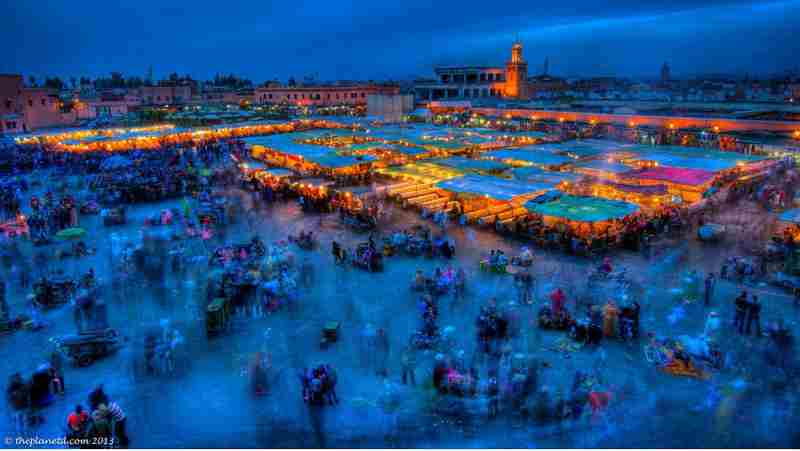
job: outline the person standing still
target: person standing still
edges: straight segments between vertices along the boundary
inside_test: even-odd
[[[760,320],[761,305],[758,297],[754,295],[752,301],[748,307],[747,312],[747,318],[745,332],[748,336],[750,334],[751,328],[752,323],[755,322],[756,332],[756,336],[759,337],[762,335]]]
[[[705,306],[709,306],[713,298],[714,291],[716,280],[715,282],[715,277],[713,271],[706,276],[705,282],[705,291],[704,296]]]
[[[415,377],[416,357],[416,350],[410,342],[405,348],[401,354],[402,376],[402,383],[405,384],[410,380],[411,385],[416,385]]]
[[[733,327],[741,334],[744,334],[745,316],[748,309],[748,302],[747,298],[748,294],[745,290],[740,296],[736,298],[735,303],[735,315]]]

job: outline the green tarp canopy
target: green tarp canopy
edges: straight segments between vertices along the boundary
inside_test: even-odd
[[[554,201],[541,204],[529,201],[524,204],[529,211],[545,216],[561,218],[579,222],[599,222],[622,218],[639,211],[639,207],[634,204],[622,201],[611,200],[597,197],[565,195]]]
[[[498,178],[499,177],[476,175],[465,175],[465,176],[439,182],[436,185],[437,187],[451,192],[487,196],[494,199],[508,201],[520,196],[527,196],[553,189],[556,185],[549,183],[534,183]]]

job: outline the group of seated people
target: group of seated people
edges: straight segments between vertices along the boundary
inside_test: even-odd
[[[484,268],[488,265],[488,269],[492,270],[505,269],[509,262],[508,258],[502,250],[498,250],[492,249],[490,252],[489,257],[481,261],[482,264],[481,267]]]
[[[460,268],[456,270],[451,267],[443,269],[437,267],[432,277],[426,277],[421,269],[417,270],[412,281],[412,289],[416,291],[425,291],[431,294],[442,294],[446,292],[451,288],[458,288],[464,286],[466,277],[464,270]]]

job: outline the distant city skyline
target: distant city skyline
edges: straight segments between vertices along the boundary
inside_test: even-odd
[[[217,73],[233,73],[258,83],[275,78],[282,82],[293,76],[299,83],[306,75],[317,74],[317,80],[405,80],[432,76],[434,65],[502,65],[508,58],[508,47],[517,36],[523,42],[531,76],[541,73],[545,58],[549,58],[550,74],[567,77],[617,76],[638,79],[658,79],[663,62],[669,62],[673,78],[689,78],[709,73],[759,77],[797,71],[800,42],[794,35],[800,0],[769,2],[722,0],[656,2],[620,0],[609,6],[581,0],[564,4],[505,3],[500,9],[484,2],[430,3],[414,0],[396,4],[379,4],[358,0],[345,5],[316,2],[297,4],[244,1],[225,3],[198,0],[189,8],[165,6],[154,0],[117,4],[88,0],[79,9],[69,2],[10,2],[0,7],[0,38],[11,45],[11,57],[0,59],[0,73],[19,73],[29,77],[107,76],[112,70],[143,78],[152,65],[157,80],[173,72],[202,80],[211,79]]]

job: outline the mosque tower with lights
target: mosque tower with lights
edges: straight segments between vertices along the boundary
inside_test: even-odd
[[[506,76],[504,93],[506,98],[517,99],[527,99],[527,89],[528,67],[527,63],[522,57],[523,46],[518,40],[512,45],[511,60],[506,63]]]

